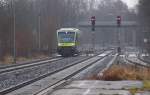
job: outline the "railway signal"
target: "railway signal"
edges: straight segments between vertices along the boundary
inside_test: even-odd
[[[95,25],[96,17],[94,16],[91,17],[91,20],[92,32],[93,30],[92,35],[92,40],[91,38],[92,44],[92,52],[94,52],[95,44],[95,32],[94,34],[95,29]]]
[[[121,16],[117,16],[117,24],[119,28],[121,25]]]
[[[120,37],[119,34],[120,28],[119,28],[121,25],[121,19],[122,21],[121,16],[117,16],[117,20],[116,18],[118,29],[118,33],[117,31],[118,38],[117,36],[118,40],[118,47],[117,50],[119,56],[121,53],[120,41]],[[119,59],[118,62],[120,61]]]
[[[95,31],[95,25],[96,17],[94,16],[92,16],[91,19],[92,31]]]

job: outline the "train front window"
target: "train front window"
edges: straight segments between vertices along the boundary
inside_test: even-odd
[[[61,43],[73,43],[75,40],[75,32],[58,32],[58,41]]]

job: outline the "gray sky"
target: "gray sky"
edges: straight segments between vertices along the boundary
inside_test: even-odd
[[[126,3],[128,3],[126,4],[130,7],[128,8],[133,8],[138,4],[138,0],[121,0]]]

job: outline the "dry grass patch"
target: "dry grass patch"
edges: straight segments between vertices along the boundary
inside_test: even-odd
[[[20,56],[16,58],[16,60],[18,63],[21,62],[25,62],[34,60],[38,59],[47,58],[48,56],[49,55],[40,54],[36,54],[36,55],[28,57],[22,57]],[[1,64],[11,64],[15,61],[14,60],[13,56],[9,55],[5,56],[3,60],[0,61]]]
[[[92,75],[94,76],[87,78],[90,80],[101,80],[110,81],[114,81],[129,80],[142,80],[140,81],[150,80],[150,67],[149,69],[147,68],[143,68],[137,67],[130,65],[113,65],[112,67],[105,71],[104,71],[102,76]]]
[[[144,84],[143,88],[139,89],[137,88],[133,88],[128,91],[130,91],[132,95],[135,95],[135,93],[138,93],[146,91],[150,91],[150,81],[149,80],[145,80],[144,82],[143,80],[143,86]]]
[[[128,65],[115,65],[113,66],[108,70],[103,73],[103,76],[98,77],[99,79],[108,81],[112,81],[127,80],[150,80],[150,69],[146,68],[140,68],[136,67],[136,69],[134,66]]]
[[[9,64],[13,63],[13,56],[11,56],[7,55],[9,56],[5,56],[3,61],[1,62],[5,64]]]
[[[32,58],[36,59],[35,58],[37,59],[49,57],[49,55],[46,55],[42,53],[34,53]]]
[[[144,84],[143,88],[139,89],[137,88],[133,88],[129,90],[132,94],[133,95],[135,95],[136,92],[150,91],[150,68],[137,67],[130,65],[113,65],[112,67],[105,71],[104,71],[102,76],[93,75],[93,76],[87,79],[92,80],[99,80],[110,81],[114,81],[129,80],[136,80],[143,81],[143,86]]]
[[[150,92],[150,80],[146,80],[142,83],[144,83],[144,85],[143,89],[145,90],[149,90]]]
[[[22,57],[18,57],[17,60],[19,62],[29,61],[33,59],[32,58]]]

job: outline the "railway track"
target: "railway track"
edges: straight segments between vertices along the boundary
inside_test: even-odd
[[[104,54],[97,55],[102,57],[98,59],[93,62],[92,62],[86,66],[82,68],[78,71],[74,73],[71,74],[65,78],[54,84],[44,89],[43,89],[40,91],[36,93],[32,94],[33,95],[51,95],[51,94],[53,91],[58,89],[62,87],[72,81],[72,77],[74,81],[74,77],[76,79],[75,77],[77,77],[75,76],[87,70],[90,70],[90,68],[94,67],[95,64],[95,66],[98,65],[96,66],[100,65],[99,62],[104,61],[106,58],[107,57],[112,54],[112,52],[110,53],[102,55]],[[103,67],[104,66],[100,66],[104,68],[101,70],[105,70],[108,66],[109,65],[111,64],[107,64],[107,65]],[[116,59],[116,56],[114,56],[112,60],[110,61],[114,60],[115,57]]]
[[[139,53],[138,58],[138,59],[150,65],[150,61],[146,60],[145,61],[143,57],[142,59],[142,57]]]
[[[57,58],[61,58],[57,56],[55,57],[49,57],[38,59],[37,59],[30,61],[22,62],[18,62],[15,64],[7,64],[5,65],[1,64],[3,65],[0,64],[1,65],[0,68],[1,69],[9,68],[19,66],[21,66],[34,63],[42,61],[49,60]]]
[[[63,59],[62,57],[56,57],[54,58],[48,58],[40,60],[33,61],[26,63],[21,64],[17,64],[6,66],[0,67],[0,74],[4,73],[8,72],[6,73],[10,72],[21,69],[23,69],[31,67],[45,64],[56,61]]]
[[[0,90],[2,90],[6,88],[11,88],[13,86],[17,86],[15,85],[21,84],[27,81],[32,80],[40,76],[50,72],[50,73],[55,71],[55,70],[70,64],[71,62],[75,62],[89,58],[90,57],[74,57],[70,58],[64,58],[64,59],[52,62],[45,63],[45,64],[43,63],[39,65],[28,67],[27,67],[20,69],[15,70],[3,73],[0,74]]]
[[[39,59],[27,62],[20,63],[8,65],[0,66],[0,74],[11,71],[21,69],[30,67],[39,65],[44,64],[51,62],[57,61],[63,59],[63,57],[57,56],[55,57],[49,57],[41,59]]]
[[[52,83],[54,82],[49,82],[53,84],[50,85],[52,86],[56,84],[65,79],[67,79],[72,76],[78,73],[86,68],[90,66],[94,63],[109,55],[111,53],[110,51],[108,52],[107,50],[107,54],[105,56],[101,57],[95,56],[97,57],[92,57],[83,59],[77,62],[78,61],[71,63],[73,64],[69,64],[63,67],[56,69],[55,70],[55,71],[44,74],[38,77],[22,83],[8,88],[6,89],[4,89],[0,91],[0,95],[4,95],[8,93],[10,93],[10,94],[7,95],[15,95],[12,93],[9,92],[11,92],[16,90],[22,87],[28,86],[30,84],[32,84],[36,82],[42,83],[38,81],[40,81],[44,79],[45,78],[49,77],[53,77],[52,79],[56,82]],[[73,70],[72,72],[68,72],[72,74],[63,73],[63,76],[65,76],[61,79],[54,78],[54,77],[52,76],[57,74],[59,75],[58,73],[61,72],[67,72],[71,70]],[[30,94],[24,94],[27,95],[32,95]],[[82,63],[87,63],[85,64]],[[28,88],[30,87],[26,87]],[[18,92],[17,90],[16,92]],[[30,92],[29,90],[28,92]],[[20,93],[19,95],[21,95]]]
[[[150,64],[142,60],[137,56],[132,58],[130,58],[127,56],[126,55],[125,60],[127,60],[128,63],[138,66],[148,68],[150,68]]]

